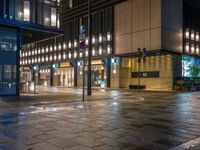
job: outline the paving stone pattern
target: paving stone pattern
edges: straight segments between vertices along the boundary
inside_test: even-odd
[[[0,150],[121,150],[166,150],[177,146],[194,139],[200,137],[200,93],[186,93],[164,92],[141,92],[126,90],[105,90],[95,89],[92,97],[87,99],[85,103],[81,103],[81,89],[50,89],[40,90],[40,93],[35,95],[24,95],[21,97],[4,97],[0,98]]]

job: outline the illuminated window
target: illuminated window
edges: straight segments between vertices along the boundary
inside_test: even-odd
[[[51,26],[56,26],[57,21],[56,12],[56,8],[51,8]]]
[[[69,0],[69,8],[72,8],[73,6],[73,0]]]
[[[24,1],[24,21],[30,21],[30,1]]]

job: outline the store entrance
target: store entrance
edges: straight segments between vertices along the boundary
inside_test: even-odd
[[[91,73],[92,87],[101,87],[102,85],[103,83],[104,85],[104,69],[103,65],[94,65],[96,66],[92,66],[91,70],[93,71]]]
[[[69,67],[67,68],[63,68],[57,69],[56,73],[58,77],[58,86],[67,87],[73,87],[74,85],[74,71],[73,67]]]

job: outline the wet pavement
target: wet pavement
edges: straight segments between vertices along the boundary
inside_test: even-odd
[[[116,150],[120,149],[125,150],[161,150],[198,149],[200,142],[200,93],[152,92],[141,92],[126,90],[121,90],[111,89],[107,90],[95,89],[92,97],[87,97],[85,103],[81,102],[81,89],[53,88],[41,88],[38,95],[23,95],[20,97],[0,97],[0,150]]]

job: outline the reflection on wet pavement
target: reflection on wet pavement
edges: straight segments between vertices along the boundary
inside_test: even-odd
[[[154,92],[138,92],[126,90],[105,90],[95,89],[92,97],[88,97],[86,102],[82,104],[80,89],[62,89],[62,90],[49,88],[39,94],[30,96],[26,95],[18,97],[1,98],[0,105],[0,150],[77,150],[87,150],[122,149],[126,150],[130,149],[149,150],[162,150],[173,148],[184,143],[200,137],[200,93]],[[186,145],[184,148],[188,148]]]

